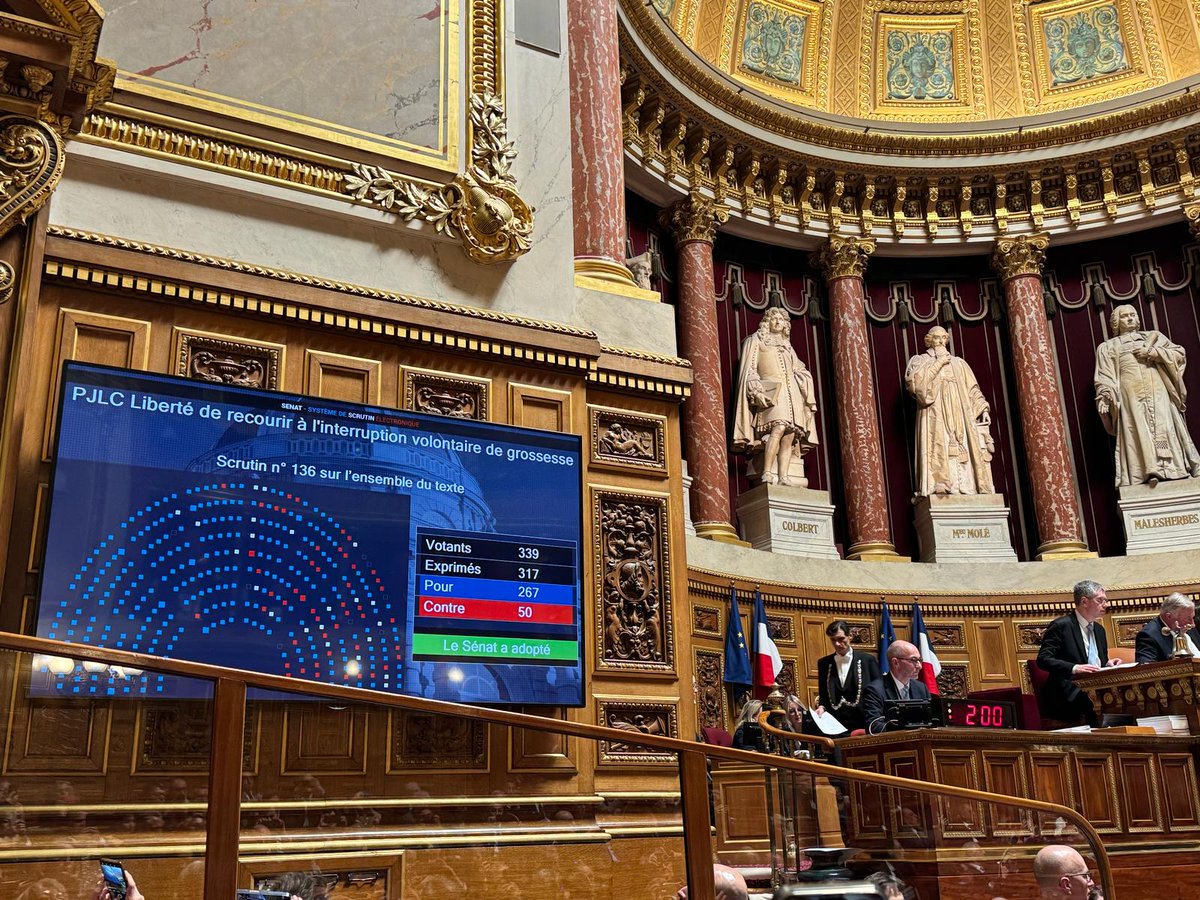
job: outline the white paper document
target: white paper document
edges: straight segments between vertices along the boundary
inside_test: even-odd
[[[824,712],[820,714],[814,709],[810,711],[814,722],[823,734],[830,736],[837,736],[846,734],[847,730],[837,718],[828,712]]]

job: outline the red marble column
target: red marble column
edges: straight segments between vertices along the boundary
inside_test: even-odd
[[[1040,539],[1039,560],[1091,556],[1082,538],[1081,516],[1076,496],[1048,322],[1045,311],[1041,274],[1049,236],[1041,233],[997,240],[992,262],[1004,285],[1027,467]]]
[[[712,246],[717,227],[728,219],[728,213],[723,206],[694,193],[661,214],[662,225],[674,233],[678,250],[678,312],[680,353],[691,362],[693,369],[693,389],[683,408],[686,458],[692,479],[691,512],[697,536],[730,542],[740,542],[730,522],[729,476],[726,449],[727,436],[721,376],[712,255]]]
[[[840,435],[842,469],[850,542],[845,558],[869,561],[907,561],[897,555],[890,533],[880,438],[867,333],[863,276],[867,258],[875,249],[874,240],[834,236],[816,253],[816,262],[826,273],[831,315],[835,394]]]
[[[621,115],[620,70],[618,51],[617,0],[568,0],[568,38],[570,61],[572,179],[575,263],[576,273],[627,286],[634,286],[633,276],[625,265],[626,236]]]

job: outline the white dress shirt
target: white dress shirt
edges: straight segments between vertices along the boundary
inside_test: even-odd
[[[844,655],[837,655],[835,652],[834,659],[839,683],[844,687],[849,672],[853,661],[853,650],[852,648]]]

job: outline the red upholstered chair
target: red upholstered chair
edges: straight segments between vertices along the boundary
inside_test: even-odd
[[[1038,722],[1041,728],[1061,727],[1061,723],[1048,723],[1044,721],[1036,705],[1036,698],[1042,694],[1048,681],[1048,673],[1038,666],[1035,659],[1025,661],[1035,702],[1034,711],[1039,714],[1031,721]]]
[[[728,747],[732,747],[732,737],[725,729],[714,727],[704,727],[701,731],[703,742],[709,744],[717,746]]]

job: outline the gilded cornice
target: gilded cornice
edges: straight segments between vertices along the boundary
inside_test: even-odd
[[[6,234],[16,223],[24,221],[45,204],[61,178],[65,161],[63,144],[56,131],[46,123],[21,116],[0,117],[0,235]]]
[[[829,238],[813,256],[816,266],[823,271],[829,281],[847,277],[862,278],[865,272],[868,258],[876,249],[875,240],[834,235]]]
[[[688,196],[660,214],[660,225],[673,233],[678,245],[697,241],[711,243],[715,240],[717,229],[729,219],[729,212],[723,203],[716,202],[696,192],[691,192]]]
[[[1200,204],[1192,204],[1184,207],[1184,213],[1193,237],[1200,240]]]
[[[1045,252],[1049,245],[1049,236],[1045,232],[1034,234],[1022,234],[1014,237],[997,240],[992,259],[992,265],[1003,281],[1022,276],[1041,276],[1045,260]]]

